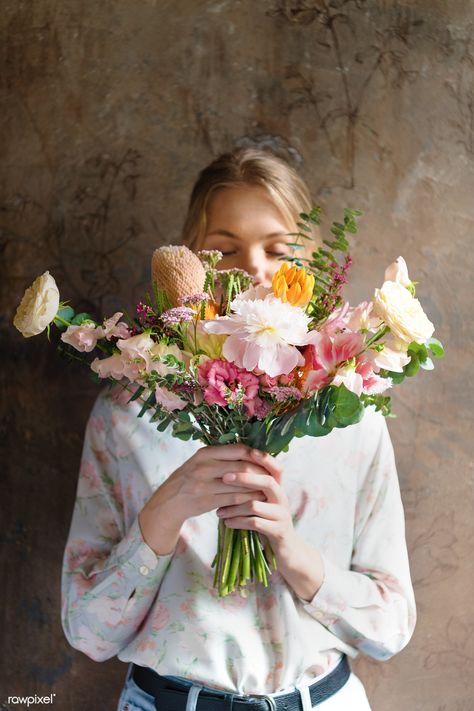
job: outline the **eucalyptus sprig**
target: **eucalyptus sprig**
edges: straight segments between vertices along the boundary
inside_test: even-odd
[[[352,258],[348,252],[349,244],[346,233],[355,234],[358,228],[356,218],[363,214],[360,210],[345,208],[343,224],[334,220],[331,227],[332,239],[323,239],[323,245],[313,252],[311,258],[307,258],[300,256],[284,256],[282,259],[292,262],[301,268],[305,262],[305,270],[314,276],[313,296],[306,310],[308,315],[312,317],[312,327],[316,327],[328,318],[331,313],[341,304],[342,300],[340,293],[342,286],[347,280],[345,275],[352,263]],[[298,240],[312,240],[313,225],[320,225],[321,207],[314,206],[309,213],[302,212],[298,214],[301,220],[297,222],[298,232],[288,234],[296,237],[295,242],[286,243],[293,249],[304,249],[305,245]],[[345,255],[342,261],[340,255]]]

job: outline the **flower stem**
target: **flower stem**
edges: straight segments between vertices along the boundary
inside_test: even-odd
[[[54,321],[58,321],[61,323],[67,326],[70,326],[71,324],[70,322],[62,318],[61,316],[57,315],[56,315],[53,320],[54,323]]]

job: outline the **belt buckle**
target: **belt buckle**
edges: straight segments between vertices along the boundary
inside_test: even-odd
[[[247,697],[252,698],[262,699],[267,701],[269,705],[269,711],[277,711],[277,706],[275,700],[271,696],[263,694],[252,694]]]

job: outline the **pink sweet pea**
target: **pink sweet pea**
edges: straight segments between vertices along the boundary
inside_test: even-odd
[[[132,334],[125,322],[118,322],[120,318],[123,314],[122,312],[116,312],[113,316],[108,319],[104,321],[102,329],[104,337],[109,341],[112,337],[116,337],[122,339],[127,339]]]
[[[104,336],[103,331],[101,327],[97,327],[95,323],[90,321],[86,321],[79,325],[69,325],[65,332],[61,334],[61,340],[65,343],[73,347],[80,352],[91,352],[96,346],[98,340]]]
[[[170,411],[183,409],[187,404],[187,402],[171,391],[161,386],[156,385],[155,390],[155,396],[156,402],[160,405],[166,410]]]

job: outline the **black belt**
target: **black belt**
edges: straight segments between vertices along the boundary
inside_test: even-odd
[[[276,696],[268,695],[251,695],[245,696],[219,690],[211,691],[202,689],[197,698],[196,711],[249,711],[250,707],[254,711],[303,711],[300,694],[297,690]],[[186,684],[159,674],[148,667],[143,667],[133,664],[131,676],[137,685],[144,691],[155,698],[157,711],[184,711],[186,707],[187,696],[192,683]],[[336,693],[346,682],[350,675],[351,671],[346,655],[344,653],[336,667],[323,678],[308,687],[313,707]],[[199,686],[206,685],[195,682]]]

